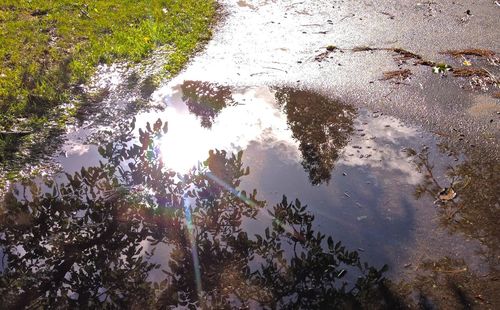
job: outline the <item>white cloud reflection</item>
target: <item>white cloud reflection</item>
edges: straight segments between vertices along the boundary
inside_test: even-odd
[[[262,148],[279,150],[279,158],[285,163],[301,164],[301,156],[298,146],[287,123],[287,117],[277,105],[273,91],[267,87],[256,87],[233,90],[232,96],[236,104],[222,109],[209,129],[201,126],[200,119],[189,111],[187,105],[183,102],[180,86],[172,87],[165,87],[157,93],[157,100],[162,100],[167,106],[161,116],[148,114],[138,123],[151,121],[153,117],[160,117],[168,122],[168,133],[160,140],[162,155],[166,166],[178,172],[185,172],[207,158],[209,150],[216,148],[230,152],[244,150],[253,142],[260,144]],[[354,120],[355,127],[354,132],[336,165],[357,166],[364,166],[374,171],[384,171],[399,175],[406,184],[418,184],[422,178],[401,149],[419,134],[416,129],[405,126],[396,119],[384,116],[370,115],[366,112],[361,112],[359,117]],[[265,151],[257,156],[266,156]]]
[[[414,166],[403,151],[403,147],[412,144],[412,140],[417,140],[418,131],[414,128],[405,126],[398,120],[394,118],[385,116],[371,117],[367,115],[362,115],[356,122],[356,130],[358,134],[354,135],[349,143],[344,149],[344,154],[337,164],[354,167],[355,166],[364,166],[368,167],[373,171],[379,170],[386,171],[395,172],[409,184],[415,185],[421,182],[422,175],[416,171]]]
[[[258,142],[269,147],[277,146],[284,150],[283,155],[283,160],[292,160],[296,161],[300,159],[296,143],[292,138],[292,134],[287,125],[286,116],[276,106],[272,91],[267,88],[249,88],[234,93],[233,97],[238,104],[224,108],[216,118],[210,129],[202,127],[198,118],[194,114],[190,113],[187,106],[180,98],[181,94],[177,92],[170,93],[164,100],[168,104],[164,113],[168,124],[168,133],[160,140],[162,155],[166,166],[179,172],[184,172],[207,158],[209,150],[216,148],[230,152],[235,152],[246,149],[251,142]]]

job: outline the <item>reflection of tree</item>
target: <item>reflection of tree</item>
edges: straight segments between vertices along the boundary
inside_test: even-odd
[[[30,181],[20,184],[7,195],[0,209],[0,251],[4,256],[0,263],[0,302],[5,308],[44,307],[101,307],[105,305],[118,308],[159,307],[182,305],[216,308],[254,305],[273,308],[314,308],[355,306],[367,301],[381,281],[381,271],[362,263],[357,252],[348,252],[342,244],[312,229],[314,218],[299,201],[289,202],[285,198],[268,212],[273,224],[261,234],[252,235],[248,225],[267,204],[257,200],[255,193],[236,192],[242,177],[250,172],[242,167],[242,153],[228,157],[225,152],[212,151],[204,166],[181,177],[164,168],[154,146],[154,139],[161,131],[162,123],[158,122],[140,131],[139,144],[130,145],[130,137],[124,137],[122,142],[107,145],[99,149],[106,162],[97,167],[85,168],[73,175],[66,175],[65,183]],[[170,248],[165,280],[160,283],[148,282],[148,274],[161,267],[151,262],[155,246],[161,244]],[[353,286],[340,282],[347,272],[360,276]]]
[[[413,150],[409,150],[409,155],[413,156],[418,169],[424,174],[424,180],[416,187],[416,194],[417,198],[427,195],[434,198],[444,187],[452,187],[458,194],[456,199],[440,203],[439,211],[441,216],[441,223],[454,231],[459,231],[487,243],[492,253],[498,253],[499,235],[498,225],[500,218],[498,211],[500,186],[499,178],[500,174],[500,166],[497,162],[471,158],[453,167],[448,167],[445,172],[445,176],[450,182],[446,184],[439,183],[440,176],[436,176],[435,167],[431,161],[428,149],[425,149],[418,153]],[[447,147],[442,145],[443,150],[449,152]],[[497,258],[497,254],[492,255]]]
[[[349,136],[353,130],[353,118],[356,111],[350,106],[341,104],[333,101],[321,95],[306,91],[288,88],[282,88],[277,90],[275,95],[278,102],[283,108],[287,116],[289,125],[293,133],[294,138],[298,140],[300,144],[299,148],[302,154],[303,159],[302,164],[308,173],[312,183],[316,185],[330,180],[331,176],[331,171],[334,167],[334,165],[339,156],[339,152],[347,143]]]
[[[500,184],[498,177],[500,173],[500,165],[496,162],[485,159],[482,153],[472,153],[468,159],[453,166],[446,166],[443,172],[440,166],[432,162],[433,155],[428,148],[424,147],[421,151],[406,149],[408,156],[413,158],[418,172],[422,173],[423,177],[421,183],[416,186],[415,193],[416,198],[420,199],[426,196],[434,199],[439,216],[440,224],[452,231],[462,233],[467,239],[472,236],[488,247],[481,247],[482,253],[475,253],[481,256],[481,270],[489,270],[485,273],[482,271],[478,272],[475,267],[471,266],[456,253],[449,257],[443,257],[439,259],[423,259],[416,267],[416,277],[398,284],[390,283],[390,289],[408,308],[429,309],[469,309],[489,305],[494,305],[500,302],[497,283],[500,276],[500,272],[498,268],[498,239],[499,235],[498,224],[500,219],[498,212]],[[453,188],[457,195],[453,200],[450,196],[438,198],[444,188]],[[449,145],[439,144],[439,148],[442,153],[451,155],[455,153]],[[483,254],[487,260],[487,265],[482,260]]]
[[[404,309],[490,309],[492,305],[497,305],[500,301],[497,282],[500,276],[500,272],[494,268],[486,275],[477,272],[462,259],[452,255],[452,257],[445,256],[438,259],[425,259],[416,267],[418,271],[415,277],[407,282],[404,281],[397,284],[393,283],[389,283],[392,294],[392,299],[399,300],[397,305]]]
[[[482,276],[478,275],[461,259],[446,257],[436,260],[425,260],[418,266],[422,271],[412,282],[412,287],[418,297],[418,301],[420,308],[427,309],[431,308],[466,309],[481,308],[481,304],[486,308],[485,303],[497,304],[500,299],[498,296],[498,288],[493,287],[489,281]],[[498,278],[499,273],[495,272]],[[437,291],[436,286],[440,288]]]
[[[218,85],[210,82],[192,81],[186,81],[180,86],[183,94],[183,98],[190,112],[201,118],[201,125],[206,128],[211,128],[213,122],[222,109],[228,105],[234,103],[230,87]]]

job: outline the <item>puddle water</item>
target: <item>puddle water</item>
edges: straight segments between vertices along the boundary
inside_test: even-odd
[[[163,111],[139,114],[130,124],[123,124],[114,143],[98,145],[85,144],[85,132],[76,132],[55,159],[64,171],[50,178],[23,181],[13,186],[2,204],[0,242],[3,303],[14,308],[32,304],[70,306],[108,304],[119,307],[126,305],[166,305],[210,307],[289,307],[320,308],[327,305],[341,307],[377,303],[390,305],[394,301],[381,292],[383,275],[395,281],[412,281],[422,274],[421,264],[446,258],[460,259],[469,272],[487,274],[498,261],[496,242],[483,232],[495,229],[495,211],[500,207],[495,182],[499,165],[476,167],[465,158],[450,151],[434,137],[377,112],[369,112],[306,90],[283,87],[229,87],[202,81],[175,81],[156,92],[156,101],[166,106]],[[435,201],[437,193],[444,187],[453,187],[459,196],[452,200]],[[473,205],[492,217],[477,228],[477,216],[468,207]],[[488,188],[477,195],[478,185]]]

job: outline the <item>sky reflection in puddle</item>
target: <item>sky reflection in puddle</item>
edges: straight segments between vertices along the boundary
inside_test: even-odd
[[[476,246],[467,248],[461,236],[448,234],[432,221],[437,216],[432,197],[416,200],[414,196],[415,188],[423,179],[423,174],[418,171],[406,152],[406,148],[422,149],[427,143],[437,161],[448,162],[454,159],[439,154],[434,137],[402,124],[396,119],[376,113],[355,109],[348,105],[333,101],[323,96],[303,90],[262,87],[234,88],[198,81],[185,81],[179,85],[159,91],[157,95],[166,105],[165,112],[144,114],[138,118],[139,125],[158,117],[167,121],[169,131],[160,142],[165,165],[179,172],[184,172],[206,158],[209,150],[216,148],[232,153],[244,150],[244,164],[250,167],[250,174],[242,179],[241,189],[257,189],[261,198],[269,202],[279,201],[283,194],[301,199],[318,218],[316,223],[322,230],[348,243],[354,248],[361,248],[370,254],[370,263],[379,264],[390,263],[393,274],[408,274],[403,266],[423,256],[438,257],[459,251],[471,253]],[[252,222],[252,229],[263,229],[270,224],[265,214],[261,214],[260,223]],[[435,169],[444,169],[445,164]]]
[[[281,143],[292,151],[296,148],[296,143],[291,138],[291,133],[286,124],[286,116],[273,105],[271,90],[250,89],[240,94],[234,94],[234,99],[237,103],[223,108],[210,125],[210,129],[202,126],[203,119],[189,111],[189,107],[181,100],[182,93],[179,88],[174,88],[172,94],[164,99],[167,105],[164,115],[168,125],[168,134],[160,141],[163,158],[167,167],[179,172],[185,172],[207,157],[208,151],[212,149],[223,149],[231,153],[246,149],[251,142],[257,141],[271,145]],[[245,101],[239,101],[240,97],[244,97],[250,99]],[[154,115],[145,115],[143,119],[149,119]],[[298,159],[298,154],[289,154]]]
[[[64,231],[47,235],[47,245],[67,233],[77,240],[101,231],[94,221],[105,228],[116,224],[129,225],[111,236],[113,243],[100,237],[96,241],[82,240],[85,245],[103,241],[101,255],[124,255],[124,251],[136,251],[135,245],[144,247],[139,251],[150,263],[159,264],[162,269],[185,273],[191,263],[178,257],[192,250],[183,236],[183,215],[176,213],[177,208],[184,208],[183,201],[200,210],[193,213],[193,221],[198,221],[191,231],[199,240],[197,251],[203,272],[210,272],[211,268],[236,269],[231,272],[240,277],[238,268],[256,268],[263,258],[248,256],[234,266],[231,256],[228,261],[214,262],[214,249],[222,245],[196,229],[204,229],[227,232],[223,227],[232,226],[234,230],[220,240],[243,241],[271,228],[279,234],[287,234],[291,240],[304,240],[303,235],[294,231],[294,223],[280,232],[279,214],[267,212],[280,205],[285,195],[290,203],[297,198],[315,218],[302,214],[296,215],[315,229],[357,251],[364,261],[379,268],[386,263],[390,266],[390,276],[394,279],[414,278],[419,272],[408,264],[417,266],[425,261],[458,256],[474,271],[484,271],[487,266],[476,252],[485,249],[475,241],[460,234],[450,234],[443,222],[452,221],[461,203],[438,207],[433,204],[435,193],[449,184],[447,164],[461,165],[462,160],[455,156],[446,156],[436,144],[434,137],[403,125],[398,120],[376,113],[355,109],[351,106],[305,90],[282,87],[259,87],[235,88],[197,81],[185,81],[179,85],[161,90],[157,95],[165,105],[165,111],[138,115],[134,129],[135,139],[100,146],[84,144],[82,133],[75,132],[76,139],[69,141],[63,148],[64,155],[57,158],[66,174],[61,173],[56,179],[60,197],[50,195],[53,185],[46,184],[27,196],[28,202],[34,199],[48,199],[49,204],[60,203],[61,210],[76,208],[74,213],[63,216],[54,208],[43,209],[49,217],[34,217],[29,213],[12,216],[13,223],[50,220],[51,229]],[[263,251],[262,255],[275,258],[276,253],[267,251],[264,244],[256,239],[235,251]],[[154,124],[158,118],[167,123],[168,131],[153,142],[146,142],[155,135],[147,123]],[[165,172],[150,157],[160,156],[166,167],[189,176],[183,185],[182,178]],[[160,281],[165,278],[164,272],[147,270],[149,280]],[[69,222],[71,230],[65,231],[66,216],[78,218],[90,213],[88,220]],[[211,277],[204,273],[200,279],[206,285],[234,285],[230,283],[210,283]],[[66,207],[67,198],[74,194],[84,200]],[[209,171],[188,171],[210,157],[205,166]],[[13,194],[19,199],[28,190],[19,184]],[[275,209],[285,213],[299,203],[295,202]],[[68,251],[69,259],[88,261],[86,251],[81,258]],[[317,262],[313,271],[323,274],[328,267]],[[122,180],[112,180],[118,166],[123,168],[135,162],[120,172]],[[18,235],[21,243],[37,233]],[[140,154],[153,145],[155,151],[145,157]],[[433,174],[432,183],[425,177],[425,171],[427,167]],[[164,240],[155,246],[149,238],[160,228],[153,240]],[[283,245],[286,255],[294,255],[289,245]],[[242,159],[225,157],[241,151]],[[28,208],[43,208],[36,200]],[[99,213],[111,207],[110,214],[102,217]],[[28,250],[18,255],[39,255]],[[196,188],[201,191],[186,196],[188,191]],[[25,229],[39,230],[41,225],[29,226]],[[239,164],[249,168],[249,172],[240,171]],[[224,150],[228,153],[210,153],[214,149]],[[135,150],[121,154],[120,148]],[[418,194],[418,190],[428,191],[430,195]],[[344,267],[351,271],[356,262]],[[108,264],[91,267],[107,269]],[[241,195],[241,190],[247,190],[250,196]],[[141,224],[139,219],[145,216],[147,220]],[[118,161],[106,164],[112,157]],[[344,271],[330,270],[336,275]],[[349,281],[357,273],[349,273]],[[130,237],[131,243],[121,244]],[[471,199],[470,195],[464,195],[464,200]],[[65,247],[64,242],[53,245]],[[213,172],[216,178],[207,177]],[[472,229],[470,236],[478,233]],[[115,249],[113,242],[121,245]],[[181,281],[193,282],[188,278]]]
[[[270,202],[280,201],[282,195],[302,199],[318,217],[316,224],[328,233],[348,243],[354,248],[360,248],[370,253],[370,262],[377,264],[390,263],[393,274],[408,274],[403,266],[422,257],[439,257],[458,252],[472,253],[477,246],[468,247],[460,235],[449,235],[434,222],[437,212],[433,204],[433,196],[415,200],[415,187],[423,181],[423,174],[417,170],[412,159],[405,151],[408,147],[419,150],[426,145],[435,160],[443,163],[436,167],[436,175],[442,175],[440,181],[446,186],[448,181],[444,175],[447,162],[454,162],[454,158],[440,154],[434,137],[402,124],[395,118],[357,109],[315,93],[291,88],[248,87],[236,88],[200,81],[184,81],[174,82],[155,93],[155,100],[165,105],[165,111],[145,113],[138,116],[136,128],[144,128],[146,124],[159,118],[168,123],[168,133],[158,141],[165,166],[183,174],[206,159],[210,150],[218,149],[233,153],[244,150],[244,164],[250,167],[250,175],[243,177],[240,189],[257,189],[261,198]],[[59,159],[66,172],[79,171],[82,162],[98,164],[97,147],[79,146],[77,142],[67,151],[74,156]],[[251,229],[264,229],[269,223],[264,214],[259,225],[253,221]]]

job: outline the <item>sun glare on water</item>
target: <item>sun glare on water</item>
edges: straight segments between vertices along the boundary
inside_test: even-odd
[[[184,173],[193,167],[197,166],[198,162],[205,160],[208,155],[209,146],[213,144],[211,136],[209,134],[209,130],[200,126],[195,116],[190,115],[169,107],[167,108],[168,122],[168,126],[169,130],[167,134],[163,136],[160,142],[160,148],[163,161],[166,167],[180,173]]]
[[[165,111],[168,124],[168,132],[160,139],[160,148],[163,161],[166,167],[180,173],[185,173],[207,159],[210,150],[217,149],[233,153],[246,149],[252,141],[269,143],[281,141],[293,145],[285,116],[278,112],[274,106],[265,100],[254,97],[252,101],[245,105],[228,106],[219,114],[210,129],[201,126],[199,118],[190,112],[182,100],[174,100],[175,94],[171,99]]]

